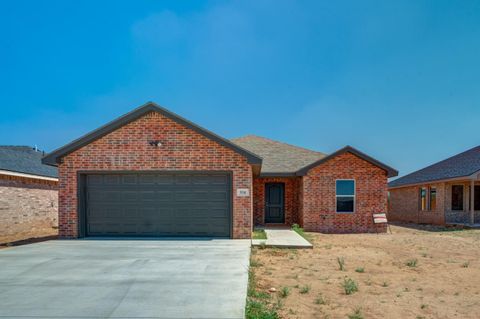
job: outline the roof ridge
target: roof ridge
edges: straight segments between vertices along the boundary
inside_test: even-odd
[[[305,150],[307,151],[316,153],[320,155],[324,155],[326,156],[328,154],[318,151],[314,150],[304,147],[284,142],[261,136],[253,134],[250,134],[236,138],[231,139],[234,143],[236,139],[237,140],[250,137],[258,138],[269,141],[274,143],[286,145],[292,147],[299,149]]]

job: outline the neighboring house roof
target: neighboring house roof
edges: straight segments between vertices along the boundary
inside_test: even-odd
[[[470,176],[480,170],[480,145],[471,149],[424,168],[393,181],[389,183],[389,187],[398,187],[435,181],[451,179]]]
[[[239,138],[231,139],[232,142],[262,157],[263,161],[261,169],[261,175],[265,176],[272,175],[270,176],[294,175],[299,170],[305,166],[327,156],[326,154],[319,152],[296,146],[253,135],[249,135]]]
[[[43,152],[39,152],[28,146],[0,146],[0,170],[5,171],[49,177],[58,178],[57,168],[42,164]]]
[[[258,165],[262,163],[262,158],[220,136],[197,125],[162,107],[152,102],[148,102],[142,106],[85,135],[62,147],[53,151],[43,158],[42,163],[55,166],[60,162],[61,158],[78,149],[94,141],[119,128],[141,117],[150,112],[157,112],[184,126],[189,128],[222,145],[229,148],[238,153],[246,157],[249,163]]]
[[[292,145],[253,135],[249,135],[241,138],[232,139],[233,142],[259,155],[263,158],[263,162],[261,170],[261,176],[301,176],[306,175],[309,170],[337,156],[347,152],[351,153],[378,167],[384,169],[387,173],[388,177],[398,176],[398,171],[380,162],[350,146],[347,146],[327,156],[323,153]]]

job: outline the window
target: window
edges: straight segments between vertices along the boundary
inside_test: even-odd
[[[475,191],[474,202],[473,207],[475,207],[475,210],[480,210],[480,185],[475,185]]]
[[[426,187],[422,187],[420,188],[419,199],[420,197],[419,205],[420,210],[425,211],[427,210],[427,189]]]
[[[429,198],[429,210],[434,211],[436,210],[436,187],[430,187]]]
[[[474,210],[480,210],[480,185],[475,185],[474,188],[475,193],[474,196]]]
[[[341,213],[353,213],[355,205],[355,180],[336,180],[336,212]]]
[[[452,185],[452,193],[451,206],[452,210],[463,210],[463,185]]]

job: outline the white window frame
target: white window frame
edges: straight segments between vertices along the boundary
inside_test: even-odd
[[[356,180],[354,179],[336,179],[335,182],[335,209],[336,213],[341,214],[354,214],[356,211]],[[353,181],[354,185],[354,191],[353,195],[337,195],[337,181]],[[340,197],[353,197],[353,211],[351,212],[339,212],[337,206],[337,198]]]

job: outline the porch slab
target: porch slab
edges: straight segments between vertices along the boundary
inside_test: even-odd
[[[267,238],[266,240],[262,239],[252,240],[252,246],[259,246],[281,248],[313,248],[313,245],[297,233],[291,229],[271,228],[265,228]]]

